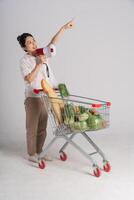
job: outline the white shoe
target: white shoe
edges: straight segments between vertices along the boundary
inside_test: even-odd
[[[42,159],[46,161],[52,161],[53,159],[51,155],[47,154],[44,156],[40,156],[40,153],[38,156],[39,159]]]
[[[32,162],[38,163],[39,161],[38,155],[37,154],[33,154],[35,155],[29,156],[28,160]]]

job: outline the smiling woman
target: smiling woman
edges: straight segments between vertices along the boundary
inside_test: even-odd
[[[28,42],[28,38],[32,38],[30,39],[34,40],[33,36],[29,33],[23,33],[23,34],[18,36],[17,39],[21,47],[24,48],[26,47],[26,43]]]
[[[30,36],[29,35],[26,39],[25,44],[26,47],[24,47],[25,50],[30,52],[30,51],[34,52],[36,50],[37,46],[37,44],[34,38]]]

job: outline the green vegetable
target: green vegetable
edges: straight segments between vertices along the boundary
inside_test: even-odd
[[[80,122],[81,130],[81,131],[85,131],[89,129],[89,128],[86,121],[82,121]]]
[[[71,127],[73,130],[80,130],[81,129],[81,125],[79,121],[75,122],[74,122]]]
[[[82,114],[89,111],[89,109],[84,107],[85,106],[79,106],[80,113]]]
[[[65,104],[64,107],[64,113],[63,114],[64,122],[66,125],[73,124],[74,123],[74,119],[75,115],[74,109],[72,104]]]
[[[85,112],[85,113],[79,115],[78,117],[79,121],[84,121],[88,119],[89,117],[88,113]]]
[[[65,84],[61,83],[58,85],[58,88],[62,97],[68,97],[69,95],[69,93]]]
[[[78,122],[75,122],[71,125],[71,129],[74,131],[85,131],[89,129],[88,125],[87,127],[87,122],[85,121],[80,121],[82,122],[76,121]]]
[[[103,121],[104,121],[101,117],[100,119],[100,114],[99,116],[97,115],[93,115],[91,116],[87,119],[87,123],[89,127],[91,130],[95,130],[103,128]]]

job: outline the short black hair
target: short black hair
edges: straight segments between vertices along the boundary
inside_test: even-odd
[[[24,33],[20,35],[17,37],[17,39],[21,47],[24,48],[25,46],[26,38],[29,36],[33,37],[34,39],[33,35],[32,35],[29,33]]]

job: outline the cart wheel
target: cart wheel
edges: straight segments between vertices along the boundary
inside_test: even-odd
[[[67,159],[67,154],[66,153],[62,151],[61,153],[60,151],[60,158],[62,161],[66,161]]]
[[[94,176],[99,177],[101,176],[101,172],[99,168],[97,167],[96,167],[93,172],[94,174]]]
[[[111,167],[109,163],[107,162],[103,167],[104,171],[106,172],[110,172],[111,171]]]
[[[44,169],[45,168],[45,164],[44,160],[40,160],[39,165],[38,165],[40,169]]]

